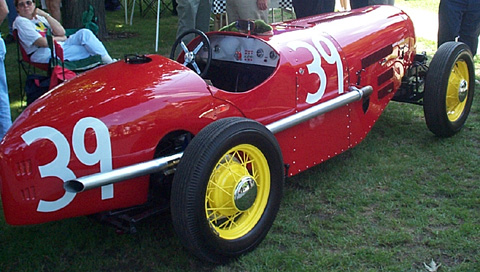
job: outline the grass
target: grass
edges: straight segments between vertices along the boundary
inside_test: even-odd
[[[0,271],[219,271],[427,271],[423,264],[433,260],[441,265],[439,271],[480,271],[480,187],[478,179],[480,175],[480,101],[476,99],[465,128],[459,134],[447,139],[436,138],[427,130],[421,106],[391,103],[363,142],[354,148],[320,165],[287,180],[283,202],[276,221],[266,238],[254,251],[225,266],[213,266],[199,262],[183,249],[175,235],[168,214],[152,217],[138,224],[139,233],[132,235],[119,235],[111,228],[82,217],[37,225],[17,227],[6,225],[0,215]],[[122,11],[108,14],[108,29],[117,33],[126,32],[135,34],[127,39],[114,39],[104,42],[114,58],[121,58],[126,53],[154,53],[154,15],[148,15],[144,18],[137,13],[132,26],[125,24]],[[9,45],[6,63],[13,111],[18,114],[18,72],[15,62],[16,53],[14,45]],[[165,12],[161,25],[160,54],[168,54],[175,35],[176,19]],[[419,50],[434,51],[434,43],[419,38]],[[480,66],[477,57],[475,66]]]
[[[407,6],[413,8],[421,9],[433,12],[438,12],[438,8],[440,1],[441,0],[395,0],[395,5],[403,6]]]

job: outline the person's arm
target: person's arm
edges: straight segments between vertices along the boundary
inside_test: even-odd
[[[2,24],[4,20],[7,16],[9,12],[8,7],[5,1],[6,0],[0,0],[0,25]]]
[[[58,36],[60,37],[65,36],[65,30],[61,24],[54,18],[49,14],[46,12],[38,8],[36,8],[35,13],[35,15],[39,15],[45,17],[47,21],[50,26],[53,36]]]
[[[53,37],[54,40],[59,41],[63,41],[67,39],[65,35],[65,30],[61,24],[55,19],[49,15],[49,14],[42,10],[37,8],[35,11],[35,16],[38,15],[44,17],[47,21],[52,33]],[[39,47],[48,47],[48,43],[46,37],[39,37],[36,41],[35,39],[34,45],[38,46]]]

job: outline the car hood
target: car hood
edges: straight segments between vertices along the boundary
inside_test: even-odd
[[[154,100],[157,102],[155,108],[163,106],[193,97],[202,96],[210,94],[206,84],[200,77],[189,69],[178,63],[164,57],[156,55],[149,55],[150,61],[146,63],[133,64],[122,61],[94,69],[84,73],[48,92],[25,109],[23,113],[18,117],[13,127],[21,122],[23,127],[31,123],[37,126],[43,123],[55,123],[67,117],[87,115],[103,118],[131,109],[131,114],[122,114],[123,119],[128,116],[133,119],[137,116],[143,116],[153,108],[139,110],[138,106],[143,103]]]

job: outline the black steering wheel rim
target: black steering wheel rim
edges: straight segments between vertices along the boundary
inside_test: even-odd
[[[202,78],[206,76],[212,59],[212,50],[208,36],[203,32],[199,30],[195,29],[190,29],[181,34],[175,41],[172,47],[170,55],[170,59],[175,60],[176,51],[179,45],[183,51],[184,55],[184,60],[183,65],[192,67],[188,67],[193,70],[202,77]],[[183,38],[191,34],[195,34],[201,37],[201,42],[192,50],[189,49],[183,40]],[[207,60],[206,64],[202,71],[198,66],[195,60],[198,53],[202,48],[206,48],[208,53]]]

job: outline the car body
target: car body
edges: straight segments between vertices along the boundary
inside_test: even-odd
[[[274,219],[281,199],[283,178],[295,175],[327,160],[353,147],[362,141],[398,90],[405,90],[402,97],[408,97],[420,82],[410,82],[425,71],[417,60],[414,26],[406,13],[392,6],[373,6],[348,12],[333,13],[273,24],[273,35],[230,32],[209,32],[206,41],[200,36],[193,40],[176,61],[157,55],[133,57],[86,72],[50,91],[32,104],[18,117],[0,145],[0,187],[6,221],[13,225],[35,224],[71,217],[127,210],[165,201],[154,201],[159,196],[170,203],[174,225],[184,245],[200,258],[215,262],[222,262],[252,249],[264,238]],[[225,180],[215,185],[223,190],[235,190],[228,196],[211,188],[212,179]],[[242,227],[234,231],[236,224],[230,222],[227,230],[218,222],[230,217]],[[184,65],[190,52],[194,53],[192,70]],[[249,154],[258,162],[258,166],[241,160]],[[213,205],[217,208],[228,206],[228,211],[211,212]],[[221,165],[232,164],[225,172]],[[200,70],[207,71],[199,77]]]

